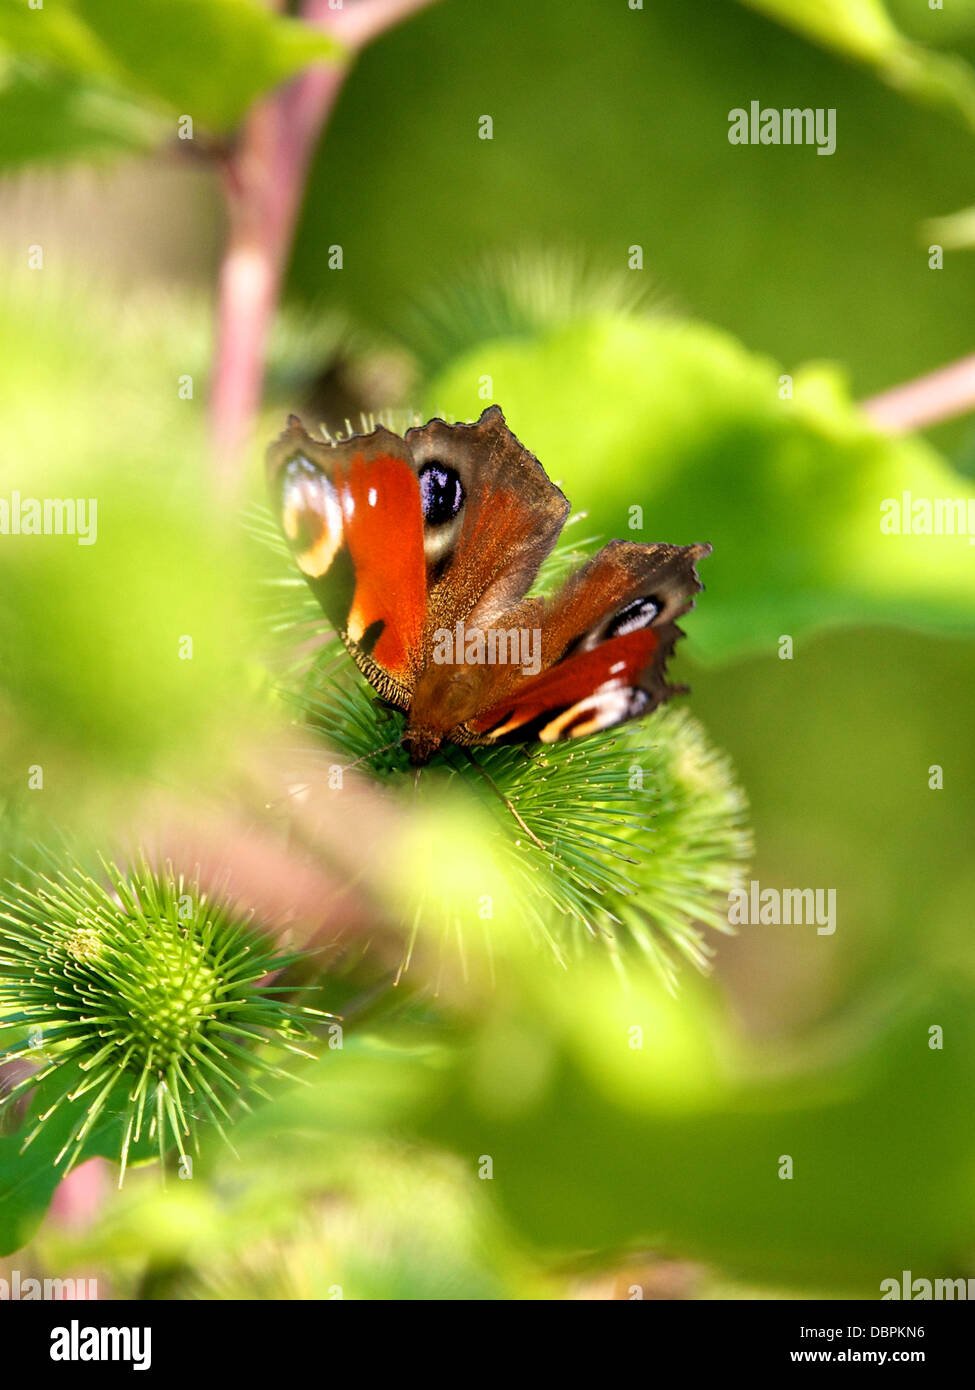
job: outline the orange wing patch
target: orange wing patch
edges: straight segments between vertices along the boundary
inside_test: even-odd
[[[373,660],[397,679],[403,679],[419,656],[426,613],[426,573],[419,485],[415,474],[404,460],[385,454],[369,460],[357,453],[345,468],[336,467],[334,480],[342,515],[344,537],[355,569],[355,591],[347,623],[348,637],[357,644],[375,622],[384,626],[372,653]]]

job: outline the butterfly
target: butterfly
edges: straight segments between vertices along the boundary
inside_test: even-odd
[[[544,744],[592,735],[644,714],[687,687],[667,685],[665,664],[682,632],[675,624],[702,588],[694,563],[711,552],[711,545],[643,544],[616,539],[602,548],[550,598],[525,596],[566,523],[571,505],[537,460],[508,430],[501,409],[492,404],[475,423],[448,423],[437,417],[398,436],[384,427],[337,441],[310,436],[295,415],[266,454],[271,501],[298,566],[354,660],[382,701],[407,715],[402,742],[414,767],[424,765],[441,745]]]

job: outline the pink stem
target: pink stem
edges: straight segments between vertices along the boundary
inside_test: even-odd
[[[924,376],[886,391],[863,402],[861,407],[879,429],[896,434],[933,425],[965,413],[975,408],[975,355],[971,355]]]
[[[227,487],[237,479],[239,457],[246,445],[262,392],[268,343],[311,158],[320,133],[331,112],[355,54],[371,39],[432,0],[364,0],[333,11],[326,0],[307,0],[302,14],[306,21],[328,31],[346,46],[349,57],[328,67],[312,67],[255,106],[244,124],[237,147],[224,165],[230,232],[219,276],[215,363],[210,403],[211,428],[218,478]]]

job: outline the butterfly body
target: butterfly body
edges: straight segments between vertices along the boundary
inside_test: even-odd
[[[552,598],[525,597],[540,567],[553,548],[569,514],[569,502],[509,430],[495,405],[474,424],[451,424],[435,419],[400,436],[382,428],[335,443],[310,436],[295,417],[267,454],[271,498],[299,567],[357,664],[382,700],[407,714],[403,743],[413,763],[421,766],[446,742],[463,746],[541,742],[591,734],[647,712],[679,689],[666,684],[665,663],[680,633],[674,620],[689,609],[700,586],[693,564],[710,551],[709,545],[673,546],[614,541],[595,554]]]

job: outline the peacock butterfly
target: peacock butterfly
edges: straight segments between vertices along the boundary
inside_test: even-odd
[[[566,522],[570,502],[508,429],[500,408],[491,405],[474,424],[449,424],[438,417],[399,436],[383,427],[335,442],[310,436],[295,415],[266,455],[272,503],[300,569],[355,661],[382,700],[407,714],[402,741],[414,766],[425,764],[444,741],[463,746],[556,741],[593,734],[648,712],[685,687],[667,685],[665,664],[682,632],[674,621],[693,606],[693,595],[702,589],[694,563],[712,551],[707,543],[684,546],[613,541],[577,570],[551,599],[525,596]]]

